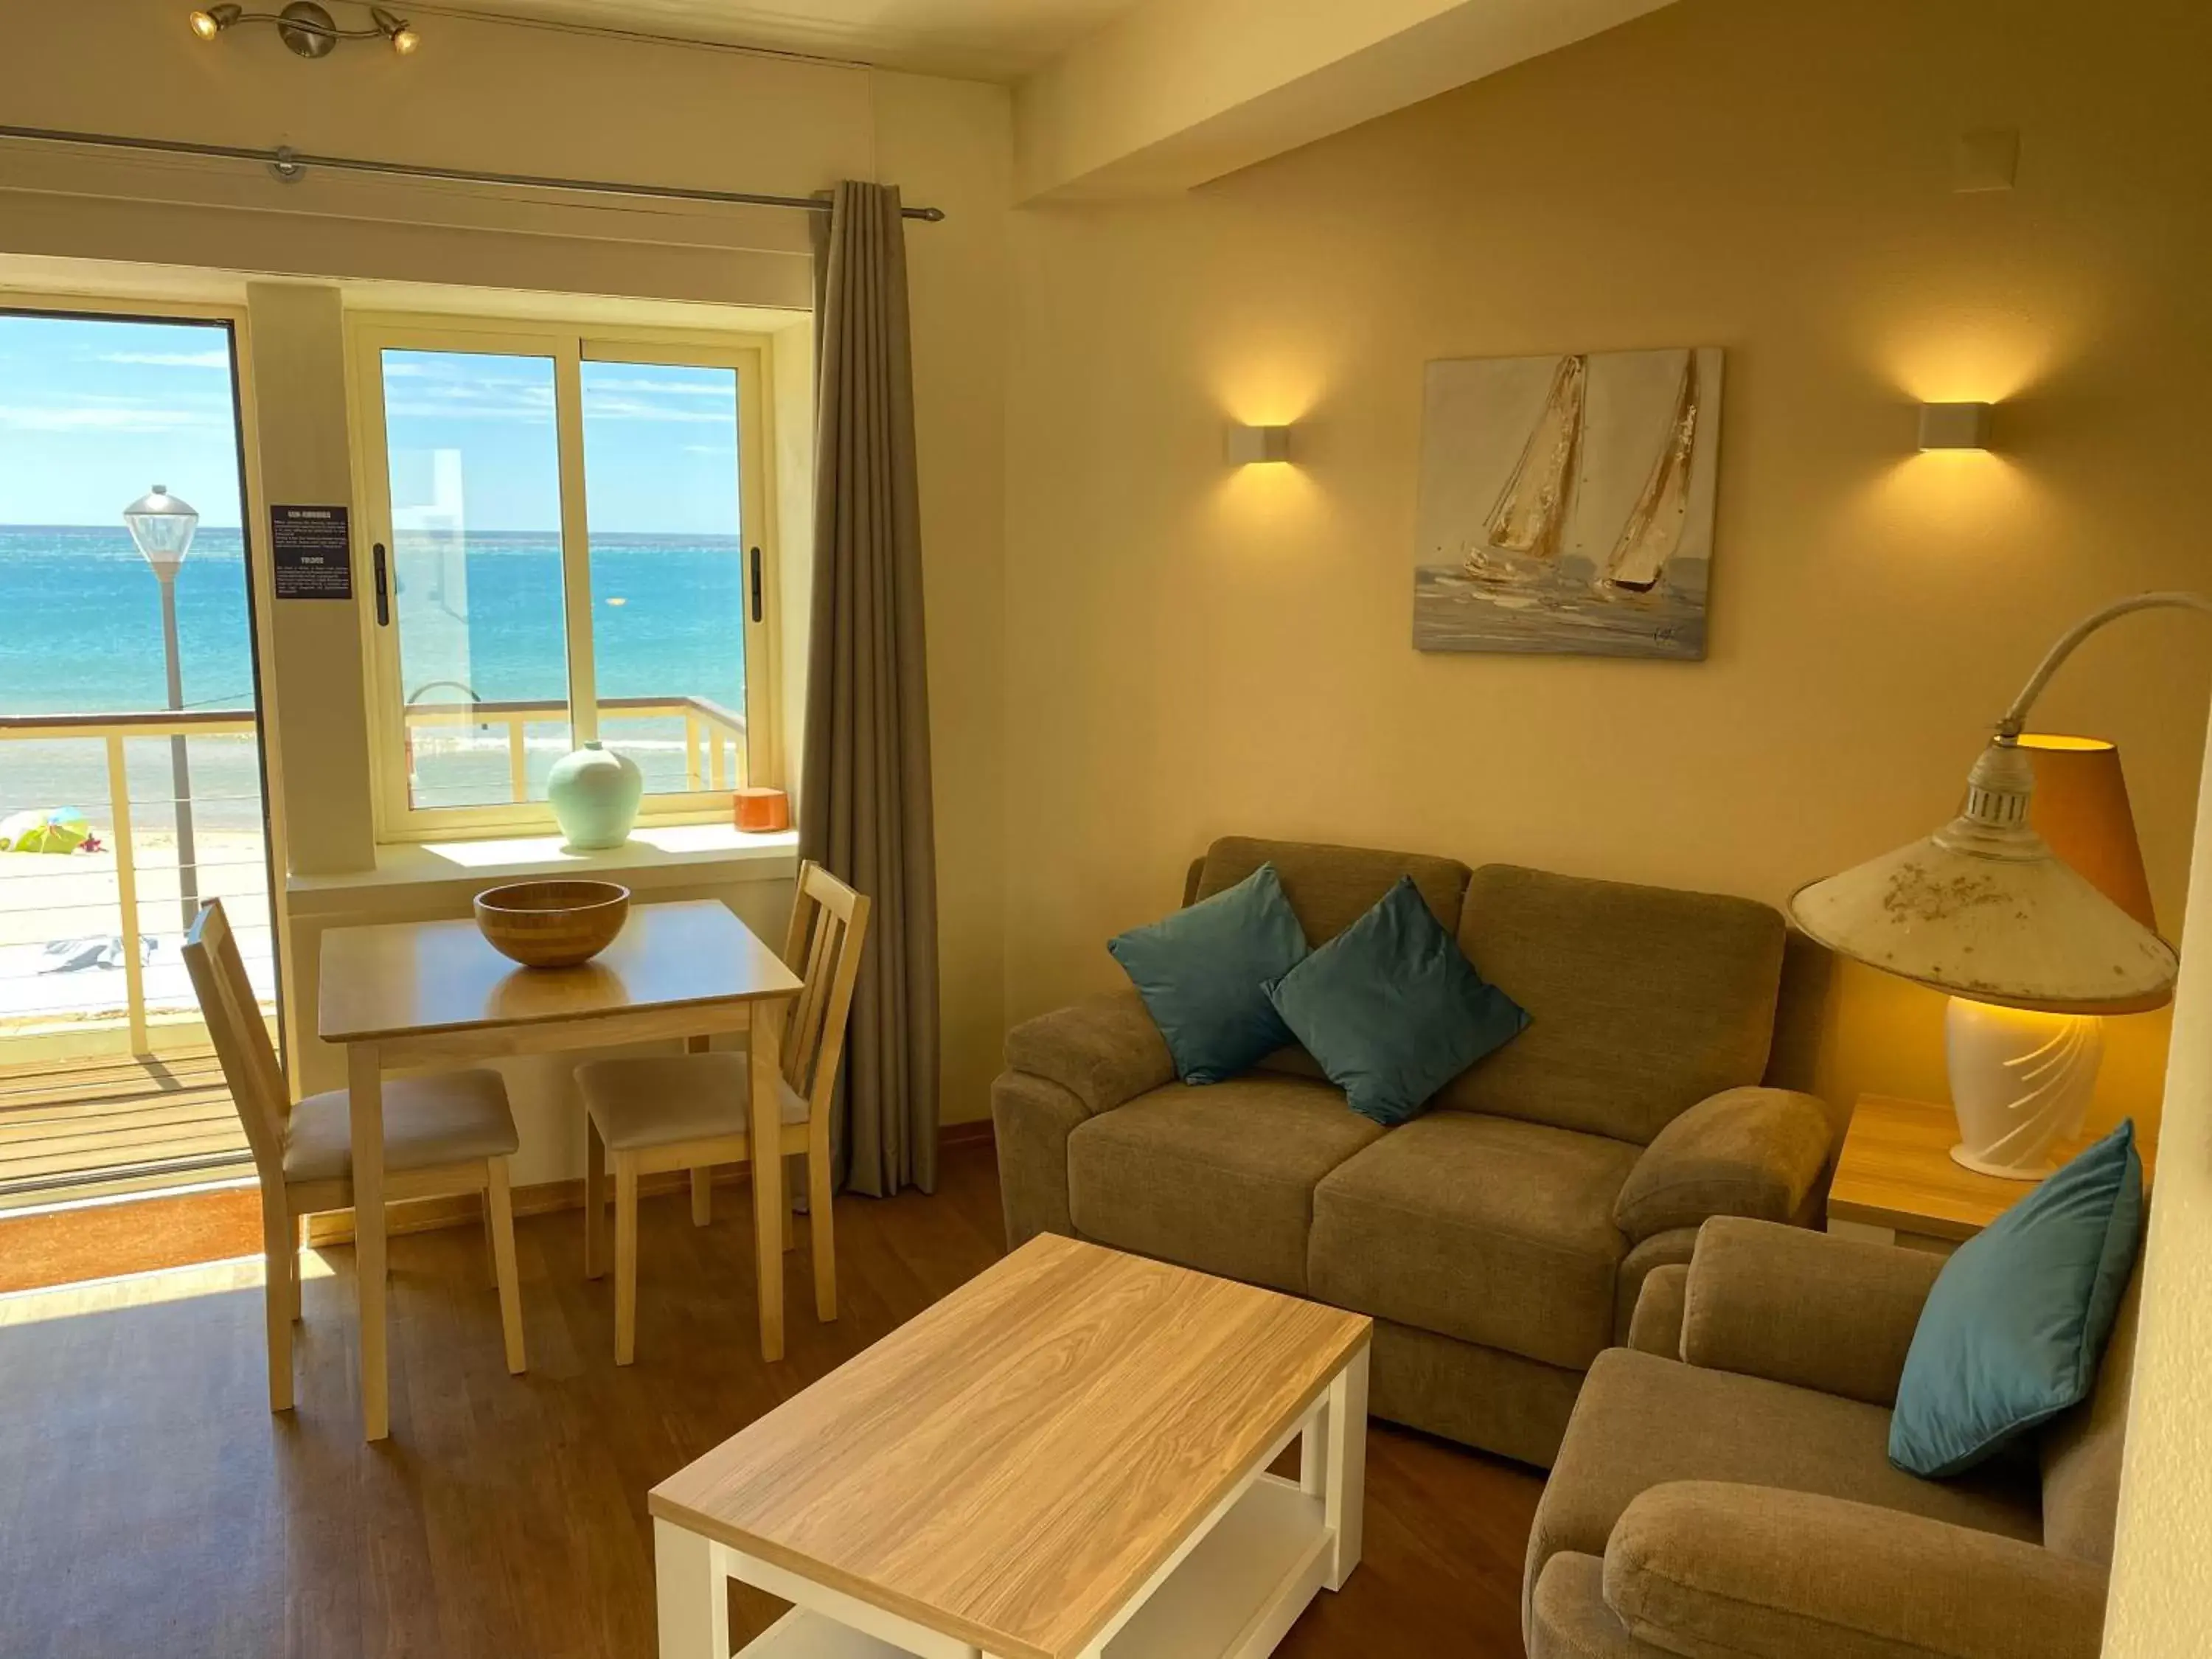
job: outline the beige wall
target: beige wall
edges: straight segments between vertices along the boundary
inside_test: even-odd
[[[2201,941],[2185,954],[2176,1000],[2161,1158],[2149,1236],[2112,1591],[2103,1650],[2109,1659],[2164,1659],[2212,1648],[2212,1599],[2206,1596],[2206,1563],[2212,1552],[2212,1438],[2204,1431],[2212,1407],[2212,960]],[[2212,756],[2209,756],[2204,790],[2200,797],[2191,872],[2192,900],[2200,911],[2212,902]]]
[[[2212,132],[2196,71],[2212,52],[2212,18],[2179,0],[2134,8],[2126,30],[2064,2],[1685,0],[1617,30],[1164,204],[1036,210],[1019,216],[1008,434],[1006,975],[1010,1019],[1116,979],[1102,941],[1173,903],[1182,863],[1215,834],[1238,831],[1381,844],[1783,899],[1796,885],[1923,833],[1955,808],[1975,749],[2050,637],[2098,600],[2138,587],[2203,584],[2212,485],[2200,459],[2212,215],[2201,167]],[[1711,658],[1702,665],[1417,654],[1407,643],[1421,373],[1429,358],[1694,343],[1729,349]],[[2047,698],[2046,721],[2122,742],[2162,922],[2179,928],[2212,640],[2197,619],[2140,618],[2091,644]],[[1943,1097],[1940,998],[1855,969],[1838,976],[1818,1070],[1823,1088]],[[2100,1114],[2155,1115],[2165,1020],[2115,1021]],[[1999,399],[1996,455],[1917,456],[1911,405],[1920,398]],[[2021,186],[2010,194],[1953,194],[1950,153],[1962,129],[2019,127]],[[1296,420],[1297,466],[1232,472],[1220,464],[1221,425]]]
[[[806,196],[847,177],[889,179],[951,216],[909,231],[938,757],[946,1117],[982,1116],[1001,1035],[1000,605],[1003,554],[1002,357],[1010,95],[997,87],[438,15],[413,59],[360,46],[305,64],[260,29],[199,44],[173,0],[108,0],[10,17],[9,122],[529,173]],[[136,159],[0,143],[0,283],[81,273],[84,259],[166,264],[289,280],[191,283],[123,271],[99,286],[128,291],[135,282],[246,301],[266,499],[343,496],[346,478],[337,288],[357,279],[775,308],[811,303],[809,223],[791,211],[552,198],[319,173],[285,185],[255,167]],[[275,743],[296,866],[321,872],[358,867],[368,855],[359,638],[328,605],[272,605]],[[804,489],[781,505],[787,600],[805,614]],[[804,422],[780,434],[779,471],[787,486],[805,477]],[[779,373],[809,369],[803,317],[776,339]],[[301,1046],[302,1070],[315,1085],[328,1081],[328,1056]],[[804,652],[785,652],[795,693]],[[312,929],[294,927],[295,951],[312,950]]]

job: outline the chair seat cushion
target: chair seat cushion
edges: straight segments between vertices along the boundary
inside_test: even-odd
[[[638,1151],[688,1141],[744,1135],[749,1132],[750,1056],[741,1054],[716,1052],[602,1060],[580,1066],[576,1077],[587,1111],[610,1151]],[[786,1127],[807,1121],[807,1103],[779,1076],[781,1099],[780,1121]]]
[[[386,1079],[381,1090],[386,1165],[388,1170],[410,1170],[509,1155],[516,1152],[520,1140],[501,1076],[495,1070],[473,1069],[414,1077]],[[285,1179],[292,1182],[349,1179],[351,1164],[349,1092],[337,1089],[308,1097],[294,1107],[287,1128],[283,1163]]]
[[[1551,1557],[1564,1551],[1602,1558],[1619,1518],[1635,1498],[1653,1486],[1675,1480],[1723,1481],[1768,1486],[1869,1504],[2032,1542],[2041,1540],[2040,1503],[2031,1470],[2000,1462],[1947,1483],[1919,1480],[1892,1467],[1887,1455],[1890,1413],[1881,1407],[1740,1374],[1705,1370],[1631,1349],[1613,1349],[1600,1356],[1589,1370],[1537,1511],[1524,1585],[1534,1585]]]
[[[1314,1188],[1329,1171],[1385,1133],[1380,1127],[1349,1110],[1342,1091],[1324,1082],[1257,1073],[1196,1091],[1173,1085],[1085,1121],[1067,1140],[1071,1215],[1079,1235],[1097,1242],[1198,1269],[1295,1293],[1304,1293]]]
[[[1344,1307],[1567,1368],[1584,1367],[1613,1338],[1615,1279],[1627,1243],[1611,1221],[1612,1205],[1641,1149],[1616,1140],[1516,1121],[1443,1110],[1400,1127],[1332,1171],[1316,1191],[1310,1277],[1315,1295]]]

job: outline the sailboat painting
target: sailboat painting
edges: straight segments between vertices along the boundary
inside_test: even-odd
[[[1723,352],[1709,348],[1433,362],[1426,374],[1414,594],[1414,646],[1426,651],[1593,654],[1700,660],[1705,653],[1707,583],[1711,559]]]

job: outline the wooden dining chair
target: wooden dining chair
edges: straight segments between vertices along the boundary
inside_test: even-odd
[[[710,1218],[708,1170],[756,1156],[805,1156],[817,1316],[826,1322],[836,1317],[830,1133],[830,1105],[868,922],[871,900],[811,861],[801,863],[783,960],[801,976],[802,988],[782,1018],[780,1146],[768,1152],[749,1146],[750,1064],[743,1052],[709,1052],[595,1060],[576,1072],[587,1115],[585,1264],[587,1278],[602,1276],[608,1162],[611,1154],[615,1204],[616,1364],[632,1363],[635,1343],[637,1207],[640,1180],[649,1174],[691,1171],[693,1222],[703,1225]]]
[[[281,1412],[293,1406],[291,1326],[301,1316],[297,1222],[306,1215],[346,1209],[352,1206],[350,1124],[346,1090],[310,1095],[295,1106],[220,899],[204,901],[186,938],[182,951],[217,1058],[251,1147],[261,1188],[266,1272],[265,1297],[270,1407]],[[520,1143],[502,1081],[495,1071],[481,1069],[386,1080],[383,1091],[386,1200],[473,1192],[483,1194],[508,1370],[518,1375],[526,1370],[507,1161]]]

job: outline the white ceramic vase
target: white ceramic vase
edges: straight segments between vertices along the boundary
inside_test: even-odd
[[[642,775],[638,767],[628,758],[592,740],[555,763],[548,777],[548,798],[568,845],[576,850],[598,850],[619,847],[628,839],[642,796]]]

